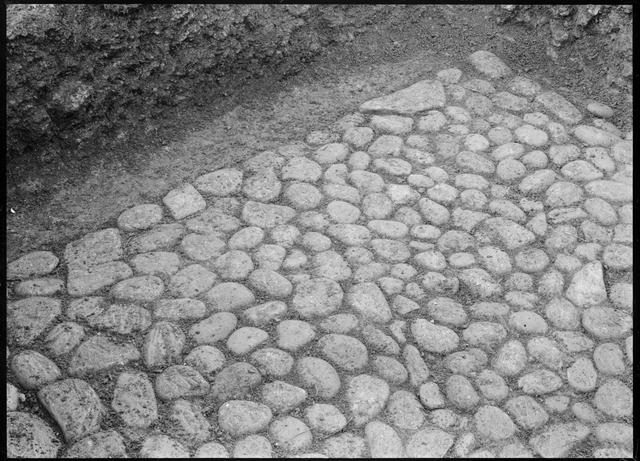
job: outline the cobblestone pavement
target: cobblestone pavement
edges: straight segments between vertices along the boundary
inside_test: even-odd
[[[632,457],[632,133],[622,133],[607,121],[613,110],[593,101],[576,107],[558,94],[514,73],[494,55],[481,50],[468,57],[476,73],[469,76],[454,68],[441,70],[430,79],[362,104],[358,112],[341,119],[342,134],[314,131],[302,142],[258,154],[241,165],[212,172],[169,192],[160,203],[141,204],[123,212],[110,228],[96,231],[68,244],[62,255],[38,250],[8,264],[7,351],[8,456],[242,457],[247,456],[356,457]]]

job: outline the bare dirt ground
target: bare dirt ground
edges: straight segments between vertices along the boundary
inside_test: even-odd
[[[300,67],[296,76],[265,72],[268,76],[240,86],[232,75],[222,90],[223,96],[214,97],[199,107],[177,107],[167,111],[161,119],[147,120],[108,141],[103,156],[83,157],[82,152],[65,154],[46,163],[41,160],[19,160],[7,166],[7,259],[11,260],[28,251],[39,249],[57,250],[73,238],[111,222],[127,207],[146,202],[159,202],[166,192],[183,181],[190,181],[203,173],[240,162],[258,152],[303,139],[310,131],[331,128],[331,123],[356,109],[364,101],[433,76],[432,71],[447,65],[467,69],[466,56],[475,50],[486,49],[495,53],[516,71],[557,89],[572,101],[576,95],[609,104],[617,113],[612,122],[624,129],[631,129],[631,95],[613,91],[604,81],[608,58],[598,46],[598,37],[589,37],[557,50],[559,58],[555,62],[546,55],[546,39],[540,32],[517,25],[497,25],[491,16],[492,5],[455,6],[433,5],[422,15],[412,14],[412,6],[398,6],[396,13],[382,22],[368,26],[347,43],[326,48],[313,62]]]

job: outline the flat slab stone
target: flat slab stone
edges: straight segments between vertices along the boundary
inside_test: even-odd
[[[65,261],[70,269],[88,269],[94,266],[118,260],[123,257],[123,251],[120,233],[118,229],[110,228],[88,234],[80,239],[70,243],[66,246],[64,255]]]
[[[200,404],[181,399],[173,402],[170,412],[168,416],[168,429],[172,434],[176,438],[188,446],[196,446],[204,442],[211,437],[211,425],[202,413]]]
[[[633,189],[631,185],[615,181],[605,180],[596,180],[586,184],[585,189],[588,194],[596,196],[608,201],[619,202],[625,202],[633,200]]]
[[[617,136],[607,131],[588,125],[578,125],[573,132],[574,136],[575,136],[589,146],[599,146],[610,147],[622,140]]]
[[[7,427],[6,456],[9,458],[55,458],[62,444],[51,427],[45,423],[42,419],[29,413],[19,412],[7,412]]]
[[[226,311],[238,309],[254,303],[255,299],[253,292],[243,285],[235,282],[224,282],[214,286],[211,290],[208,291],[205,297],[211,306],[215,311]]]
[[[421,349],[431,353],[444,354],[451,352],[457,349],[459,342],[459,337],[455,332],[449,328],[440,325],[436,325],[423,318],[416,318],[411,325],[411,332]]]
[[[36,251],[27,254],[13,261],[7,265],[7,271],[6,276],[7,280],[14,280],[30,278],[29,277],[46,275],[50,273],[57,267],[59,260],[52,252],[46,251]]]
[[[16,374],[16,379],[21,386],[26,389],[38,389],[45,385],[60,379],[61,373],[57,365],[48,358],[38,352],[31,350],[24,350],[13,356],[11,363],[11,370]]]
[[[370,112],[385,113],[393,113],[403,115],[410,115],[427,110],[437,108],[444,107],[446,100],[443,84],[439,81],[428,80],[424,80],[414,84],[407,88],[395,92],[391,94],[370,100],[364,103],[360,107],[360,112],[366,113]]]
[[[148,310],[136,305],[120,304],[115,304],[110,306],[100,314],[91,316],[88,320],[89,325],[94,328],[109,330],[124,335],[130,334],[134,332],[143,332],[151,325],[151,315]]]
[[[195,187],[202,193],[218,196],[223,196],[233,195],[239,193],[242,184],[243,174],[241,171],[233,168],[224,168],[198,177],[195,181]]]
[[[75,348],[80,343],[84,336],[84,328],[75,322],[64,322],[58,324],[48,332],[44,339],[45,347],[48,353],[55,357],[67,354]]]
[[[67,284],[67,291],[72,296],[85,296],[94,293],[119,281],[134,276],[131,268],[125,263],[121,261],[113,261],[102,264],[92,266],[87,269],[70,269],[68,273]]]
[[[262,381],[262,376],[258,369],[246,362],[235,362],[218,372],[211,385],[211,390],[210,395],[218,401],[222,402],[234,399],[242,399],[247,397],[252,394]]]
[[[607,339],[616,339],[624,337],[631,331],[633,323],[632,316],[621,310],[611,308],[602,306],[594,306],[582,311],[582,324],[587,332],[602,340]]]
[[[363,226],[355,224],[336,224],[328,227],[327,230],[327,234],[333,238],[349,246],[357,246],[362,245],[369,241],[371,237],[371,233],[369,229]]]
[[[31,343],[44,332],[57,316],[61,314],[61,302],[56,299],[45,297],[31,297],[8,303],[7,308],[7,334],[10,340],[14,341],[18,345],[23,346]]]
[[[236,328],[237,322],[237,317],[233,314],[229,312],[219,312],[193,325],[189,330],[189,336],[193,338],[197,344],[211,344],[224,339],[228,337],[231,332]]]
[[[199,300],[188,298],[179,298],[175,299],[162,299],[155,302],[153,314],[155,318],[175,321],[183,319],[191,320],[195,320],[205,317],[207,310],[205,304]]]
[[[529,442],[534,451],[544,458],[559,458],[566,457],[574,446],[578,443],[587,438],[591,431],[588,427],[583,424],[576,422],[552,425],[542,433],[531,438]]]
[[[272,228],[289,222],[296,214],[295,210],[291,207],[279,205],[268,204],[252,201],[247,201],[242,210],[242,218],[247,224],[263,228]]]
[[[501,293],[502,289],[501,285],[497,283],[489,273],[480,268],[468,268],[470,269],[465,269],[458,274],[459,279],[469,290],[472,294],[484,298],[492,297]]]
[[[124,372],[119,375],[113,393],[113,398],[111,404],[113,409],[127,426],[141,428],[145,428],[151,425],[157,418],[157,404],[153,387],[146,374],[142,372]]]
[[[535,240],[535,235],[530,231],[510,220],[503,218],[489,218],[484,221],[482,225],[485,228],[504,244],[510,250],[515,249],[528,244]]]
[[[322,456],[326,458],[361,458],[365,456],[366,448],[366,443],[365,439],[350,432],[344,432],[342,433],[326,439],[325,440],[322,447]]]
[[[37,279],[34,279],[23,281],[17,284],[14,289],[14,293],[20,296],[50,296],[64,291],[64,283],[62,280],[55,278],[41,278]]]
[[[554,115],[563,121],[570,124],[576,124],[583,118],[581,113],[575,106],[560,95],[552,91],[548,91],[540,94],[536,97],[535,101],[540,104]]]
[[[121,213],[117,221],[120,228],[125,231],[131,232],[146,229],[158,223],[162,219],[163,213],[162,207],[155,204],[141,204],[128,209]]]
[[[116,298],[128,301],[140,301],[145,302],[152,301],[160,297],[164,289],[164,284],[159,277],[149,275],[145,275],[121,281],[111,288],[111,295]]]
[[[151,370],[162,368],[180,361],[182,356],[182,352],[186,339],[185,335],[177,325],[171,322],[165,321],[160,321],[155,324],[145,337],[143,348],[143,356],[145,364]]]
[[[138,456],[140,458],[188,458],[190,454],[189,450],[180,443],[173,439],[165,435],[154,435],[146,438],[143,443]]]
[[[319,316],[325,316],[337,310],[341,305],[344,293],[341,287],[336,281],[326,278],[314,278],[303,282],[296,285],[292,302],[292,307],[296,311],[304,318],[309,318]]]
[[[126,450],[122,436],[113,430],[109,430],[96,433],[82,439],[69,448],[66,454],[66,458],[127,458]]]
[[[267,428],[268,424],[272,419],[272,413],[269,407],[263,404],[244,400],[231,400],[224,403],[218,411],[218,422],[221,429],[234,436],[237,436],[259,432]]]
[[[390,426],[379,421],[372,421],[367,424],[365,428],[365,435],[372,458],[401,458],[405,457],[402,441],[394,429]]]
[[[599,305],[608,299],[604,281],[602,263],[595,261],[586,265],[580,270],[574,274],[571,283],[566,292],[566,297],[579,307],[587,307]]]
[[[426,428],[412,434],[407,443],[406,448],[406,453],[409,458],[440,458],[444,457],[454,443],[454,436],[442,430],[435,428]]]
[[[374,377],[365,374],[361,374],[349,380],[346,391],[346,399],[349,405],[349,409],[353,418],[353,422],[357,427],[365,424],[375,417],[385,406],[390,394],[390,390],[388,384],[379,378]]]
[[[186,225],[189,231],[207,234],[218,232],[232,232],[240,227],[241,227],[241,222],[238,218],[218,209],[211,207],[209,207],[199,215],[186,221]],[[166,226],[172,226],[179,225],[177,222]]]
[[[493,79],[505,77],[511,75],[512,73],[511,69],[499,58],[494,54],[488,51],[480,50],[473,53],[469,56],[469,60],[478,71]]]
[[[172,190],[163,198],[163,202],[169,209],[174,219],[179,220],[203,210],[206,208],[206,203],[204,199],[196,189],[191,184],[186,184],[173,190]]]
[[[243,191],[244,195],[249,198],[261,202],[270,202],[276,200],[280,194],[282,189],[282,185],[273,169],[268,168],[259,172],[254,175],[249,177],[244,180]]]
[[[322,398],[329,399],[336,395],[341,386],[341,381],[337,372],[333,366],[325,360],[315,357],[303,357],[296,363],[296,370],[302,385],[314,396],[316,395]]]
[[[211,288],[217,280],[217,275],[198,264],[193,264],[183,268],[172,276],[169,281],[168,290],[173,296],[186,297],[197,297]]]
[[[306,400],[308,393],[303,389],[283,381],[276,380],[263,386],[261,391],[262,397],[262,401],[270,407],[275,413],[286,413],[292,410]]]
[[[380,323],[385,323],[391,320],[391,311],[384,295],[375,283],[365,282],[353,286],[348,293],[347,298],[349,305],[367,320]]]
[[[67,379],[50,384],[39,391],[38,396],[41,403],[56,421],[60,427],[67,441],[76,441],[99,430],[101,420],[105,410],[98,396],[91,386],[85,381],[77,379]]]
[[[93,336],[78,346],[71,359],[68,372],[72,376],[80,377],[92,373],[110,368],[119,365],[124,365],[131,361],[140,360],[140,353],[132,344],[126,344],[120,345],[115,343],[103,336]]]
[[[171,223],[169,224],[161,224],[156,226],[142,234],[136,236],[128,242],[127,250],[130,253],[144,253],[173,246],[185,232],[184,226],[179,223]]]
[[[357,339],[348,335],[334,334],[329,334],[324,336],[318,341],[318,345],[323,355],[331,362],[340,368],[352,372],[363,368],[368,363],[368,357],[367,348]]]
[[[157,376],[155,384],[156,393],[159,398],[166,401],[182,398],[186,398],[202,396],[208,393],[210,386],[208,382],[194,368],[183,365],[174,365],[169,367]]]

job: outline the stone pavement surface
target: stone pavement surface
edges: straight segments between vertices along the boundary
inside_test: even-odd
[[[588,100],[580,107],[525,77],[516,75],[495,55],[480,50],[469,57],[476,74],[466,75],[456,68],[440,70],[433,78],[370,101],[339,121],[342,133],[315,131],[302,142],[258,154],[240,166],[213,171],[169,192],[160,203],[141,204],[123,212],[109,229],[98,230],[68,244],[62,255],[39,250],[8,263],[7,350],[7,451],[9,456],[50,457],[532,457],[632,457],[632,133],[622,133],[606,119],[613,115],[611,108]]]

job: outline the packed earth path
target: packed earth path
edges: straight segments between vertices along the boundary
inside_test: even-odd
[[[476,73],[467,75],[455,68],[442,69],[406,88],[363,103],[356,112],[339,120],[342,134],[314,130],[303,141],[260,153],[237,166],[213,171],[169,192],[160,203],[142,203],[121,213],[115,227],[95,231],[67,245],[64,254],[36,250],[8,263],[7,350],[7,454],[16,457],[632,457],[632,132],[624,133],[606,120],[614,115],[610,107],[590,101],[579,108],[552,90],[514,72],[494,54],[479,50],[468,57]]]

